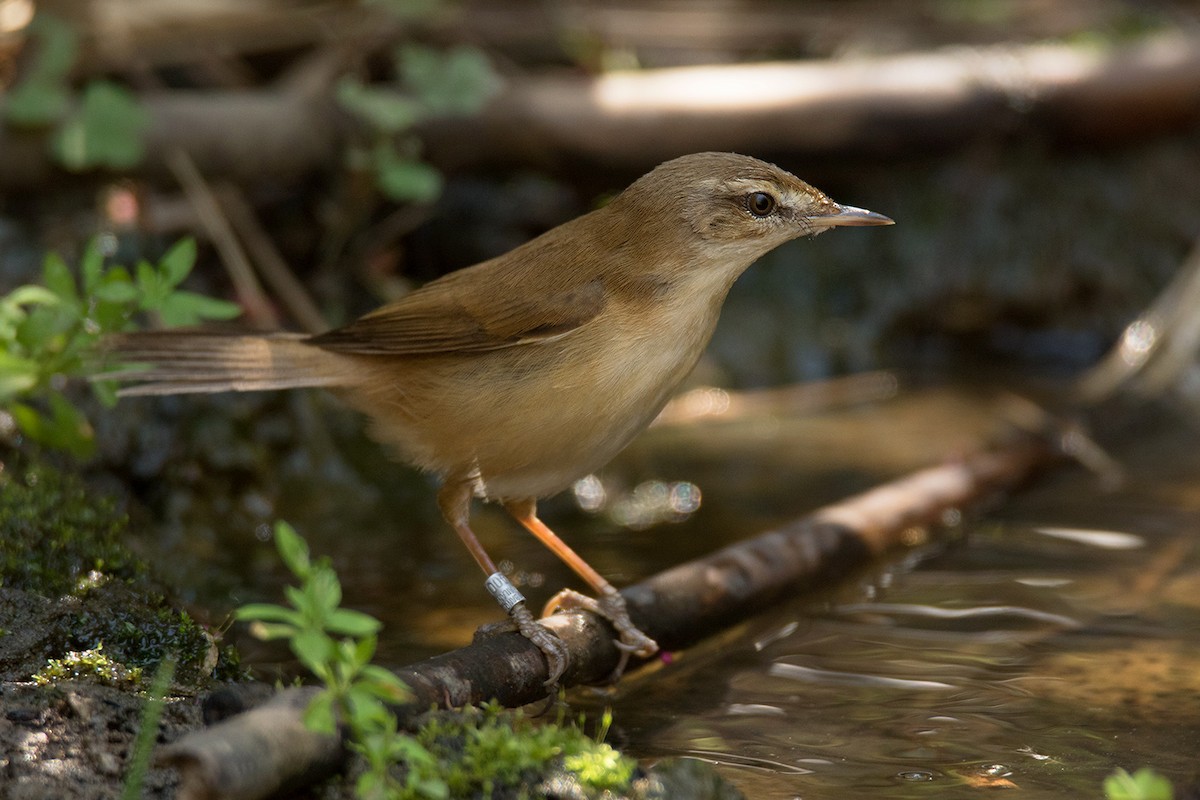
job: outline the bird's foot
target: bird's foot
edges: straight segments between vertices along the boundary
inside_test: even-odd
[[[624,598],[615,589],[596,598],[591,597],[570,589],[563,589],[546,604],[544,614],[548,615],[558,610],[585,610],[590,611],[610,621],[618,633],[618,640],[613,642],[621,653],[620,662],[609,679],[614,682],[621,676],[631,655],[647,659],[659,650],[657,643],[635,626],[629,616]]]
[[[546,658],[549,677],[545,684],[546,688],[553,692],[559,681],[570,665],[570,652],[565,642],[536,620],[523,601],[513,606],[509,611],[510,621],[509,625],[514,626],[519,633],[538,647]],[[485,633],[482,627],[478,633]]]
[[[570,665],[570,652],[565,642],[536,621],[526,605],[525,599],[512,583],[500,572],[493,572],[484,584],[490,593],[509,614],[509,622],[482,626],[476,632],[475,639],[484,638],[516,628],[519,633],[539,648],[546,659],[549,677],[544,685],[553,693],[559,680]]]
[[[509,613],[509,619],[485,624],[477,628],[473,637],[476,642],[484,639],[508,633],[517,632],[536,645],[546,658],[549,676],[544,685],[553,693],[558,681],[570,666],[570,654],[565,642],[544,626],[538,623],[522,601],[513,606]]]

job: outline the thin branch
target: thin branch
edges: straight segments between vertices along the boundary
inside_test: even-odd
[[[260,273],[291,317],[310,333],[321,333],[330,327],[307,291],[288,265],[259,221],[251,205],[237,186],[225,181],[217,192],[221,207],[246,248],[250,253]]]
[[[187,195],[208,235],[221,255],[221,259],[232,281],[237,297],[243,305],[250,320],[259,325],[275,328],[280,324],[275,311],[263,290],[238,240],[220,207],[213,192],[187,153],[177,149],[168,154],[168,164]]]

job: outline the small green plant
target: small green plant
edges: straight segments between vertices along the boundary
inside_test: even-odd
[[[396,85],[368,86],[353,77],[344,77],[337,87],[337,97],[342,106],[363,121],[369,130],[369,143],[351,149],[349,157],[351,168],[370,172],[380,193],[397,202],[431,202],[441,192],[442,176],[432,167],[420,161],[420,143],[410,132],[416,124],[432,116],[476,114],[496,90],[498,82],[485,56],[477,49],[464,46],[446,51],[410,44],[396,48],[393,58],[400,80]]]
[[[582,728],[582,718],[577,725],[559,719],[556,723],[537,724],[519,712],[507,711],[494,703],[481,707],[431,714],[414,735],[433,755],[452,797],[491,797],[534,782],[557,762],[573,776],[584,796],[593,797],[628,788],[636,763],[600,741],[612,717],[606,713],[596,738],[587,737]]]
[[[4,108],[5,119],[13,124],[26,127],[48,126],[55,123],[67,114],[71,100],[68,85],[69,74],[78,52],[78,37],[67,23],[55,16],[43,13],[36,15],[26,31],[38,48],[37,56],[32,61],[23,80],[9,92]]]
[[[61,659],[49,659],[44,667],[31,677],[38,686],[43,686],[63,680],[83,679],[106,685],[127,689],[140,687],[142,679],[142,670],[137,667],[128,667],[112,659],[103,652],[103,644],[98,644],[95,648],[84,651],[71,651]]]
[[[36,54],[22,82],[13,88],[3,110],[8,123],[21,127],[54,129],[49,143],[51,155],[63,166],[76,172],[96,168],[126,169],[138,165],[144,154],[143,134],[150,119],[133,92],[117,84],[102,80],[89,81],[78,96],[69,85],[70,72],[79,51],[78,36],[68,23],[53,15],[41,12],[30,23],[28,32],[36,47]]]
[[[310,729],[333,735],[341,724],[348,733],[351,746],[364,759],[365,767],[356,780],[356,795],[367,800],[445,800],[452,797],[489,797],[502,790],[529,785],[558,763],[573,774],[588,798],[628,787],[637,764],[602,742],[612,717],[606,712],[595,740],[585,734],[580,724],[536,724],[518,712],[509,712],[495,704],[456,711],[431,713],[411,737],[400,732],[390,704],[407,700],[408,690],[392,673],[369,663],[374,653],[380,622],[367,615],[340,607],[341,587],[327,560],[313,561],[305,542],[284,522],[275,525],[276,548],[300,584],[285,590],[290,605],[250,604],[236,612],[261,639],[286,639],[294,655],[325,685],[306,710],[305,721]]]
[[[150,687],[147,691],[147,701],[142,713],[137,734],[131,749],[124,783],[122,789],[121,800],[137,800],[142,797],[142,788],[157,738],[159,725],[165,698],[174,675],[176,663],[173,658],[169,657],[161,661],[153,676]]]
[[[1173,788],[1169,780],[1149,768],[1141,768],[1131,775],[1125,769],[1118,769],[1104,781],[1104,789],[1107,800],[1173,800]]]
[[[122,265],[106,265],[97,239],[87,245],[76,277],[61,257],[49,253],[43,263],[42,285],[23,285],[0,297],[0,410],[7,411],[23,433],[34,441],[86,458],[94,447],[91,427],[83,413],[68,400],[61,390],[62,380],[91,373],[90,355],[103,334],[131,329],[139,312],[155,315],[166,325],[192,325],[204,320],[232,318],[241,312],[237,305],[177,288],[194,267],[196,242],[189,238],[180,241],[155,264],[141,260],[132,271]],[[115,386],[110,382],[94,382],[93,391],[106,406],[115,403]]]
[[[142,132],[149,124],[149,117],[133,92],[123,86],[107,81],[90,81],[84,89],[78,110],[66,118],[59,127],[52,143],[52,151],[61,164],[71,170],[79,172],[94,168],[129,169],[140,163],[144,154]]]
[[[397,719],[387,704],[401,702],[409,697],[408,688],[391,672],[370,663],[376,649],[379,621],[363,613],[340,607],[342,593],[339,580],[326,558],[314,562],[306,544],[286,522],[275,525],[276,547],[287,568],[299,579],[299,586],[287,586],[288,607],[272,604],[248,604],[237,610],[236,618],[250,622],[253,634],[264,639],[285,639],[296,658],[325,685],[305,711],[305,723],[311,730],[333,735],[341,722],[348,730],[352,747],[364,757],[368,768],[358,779],[356,790],[361,798],[447,798],[444,782],[424,777],[428,769],[413,769],[413,765],[428,765],[432,758],[413,738],[398,734]],[[402,784],[391,767],[400,761],[411,766]]]

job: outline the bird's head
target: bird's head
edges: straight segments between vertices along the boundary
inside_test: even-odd
[[[665,162],[634,183],[620,200],[638,205],[635,212],[644,223],[659,226],[665,243],[675,246],[689,242],[718,259],[744,261],[745,265],[786,241],[803,236],[812,236],[836,226],[893,225],[893,221],[884,215],[835,202],[820,191],[786,171],[758,159],[731,153],[706,152],[684,156]]]

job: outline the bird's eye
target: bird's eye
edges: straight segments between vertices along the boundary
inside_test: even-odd
[[[764,192],[755,192],[748,195],[746,199],[747,210],[754,216],[762,218],[771,214],[776,209],[776,200],[771,194]]]

